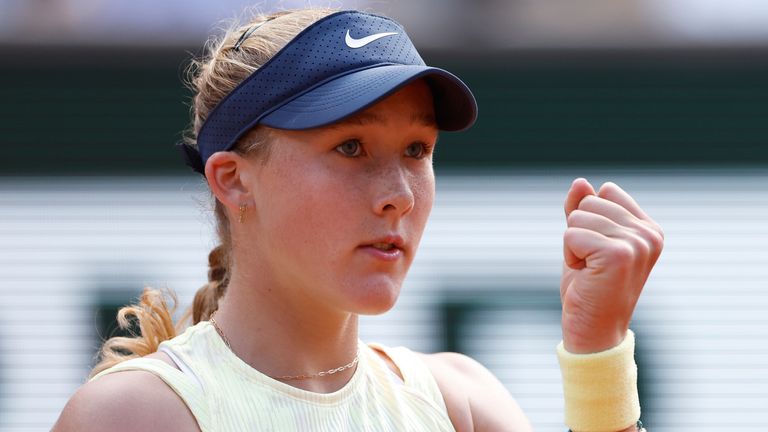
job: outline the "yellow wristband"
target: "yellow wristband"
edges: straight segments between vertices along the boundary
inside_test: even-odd
[[[633,330],[628,330],[626,337],[619,345],[604,351],[588,354],[576,354],[568,352],[561,341],[557,347],[557,353],[563,380],[565,407],[565,423],[573,432],[613,432],[623,430],[635,424],[640,419],[640,408],[637,387],[637,367],[634,360],[634,350],[635,340]]]

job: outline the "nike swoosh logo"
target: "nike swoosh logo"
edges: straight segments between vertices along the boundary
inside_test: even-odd
[[[399,34],[395,32],[390,32],[378,33],[374,34],[358,39],[352,38],[348,29],[345,38],[345,42],[347,46],[354,49],[363,47],[372,42],[379,39],[384,37]]]

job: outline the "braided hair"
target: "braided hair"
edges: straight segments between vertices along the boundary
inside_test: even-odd
[[[206,53],[201,58],[192,60],[188,68],[185,83],[193,93],[190,111],[191,117],[190,126],[184,133],[184,145],[197,149],[196,136],[209,114],[227,94],[268,60],[302,30],[321,18],[337,11],[329,8],[308,8],[255,16],[244,24],[230,27],[221,38],[210,39],[206,44]],[[191,306],[174,325],[172,316],[177,306],[177,298],[173,292],[145,286],[138,303],[121,308],[117,315],[118,325],[124,329],[130,329],[133,321],[137,321],[141,333],[132,337],[113,337],[104,342],[99,352],[100,358],[89,377],[123,361],[156,352],[160,343],[178,335],[191,319],[192,325],[209,318],[218,308],[219,299],[225,294],[230,278],[232,244],[229,215],[226,208],[211,192],[210,199],[214,204],[217,236],[220,242],[208,255],[208,282],[198,289]],[[269,159],[269,129],[258,125],[242,137],[230,151],[265,162]]]

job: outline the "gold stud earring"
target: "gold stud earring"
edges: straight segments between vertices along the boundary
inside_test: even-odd
[[[245,215],[246,207],[247,209],[247,204],[243,203],[239,205],[239,223],[243,223]]]

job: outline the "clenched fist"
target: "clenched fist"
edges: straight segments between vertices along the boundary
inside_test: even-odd
[[[597,193],[590,183],[582,178],[578,178],[572,184],[565,201],[565,212],[567,219],[567,228],[564,235],[564,263],[560,290],[562,306],[562,326],[564,346],[571,353],[590,353],[604,350],[619,344],[625,337],[635,306],[647,279],[663,248],[664,235],[660,226],[644,212],[631,196],[614,183],[604,183]]]

